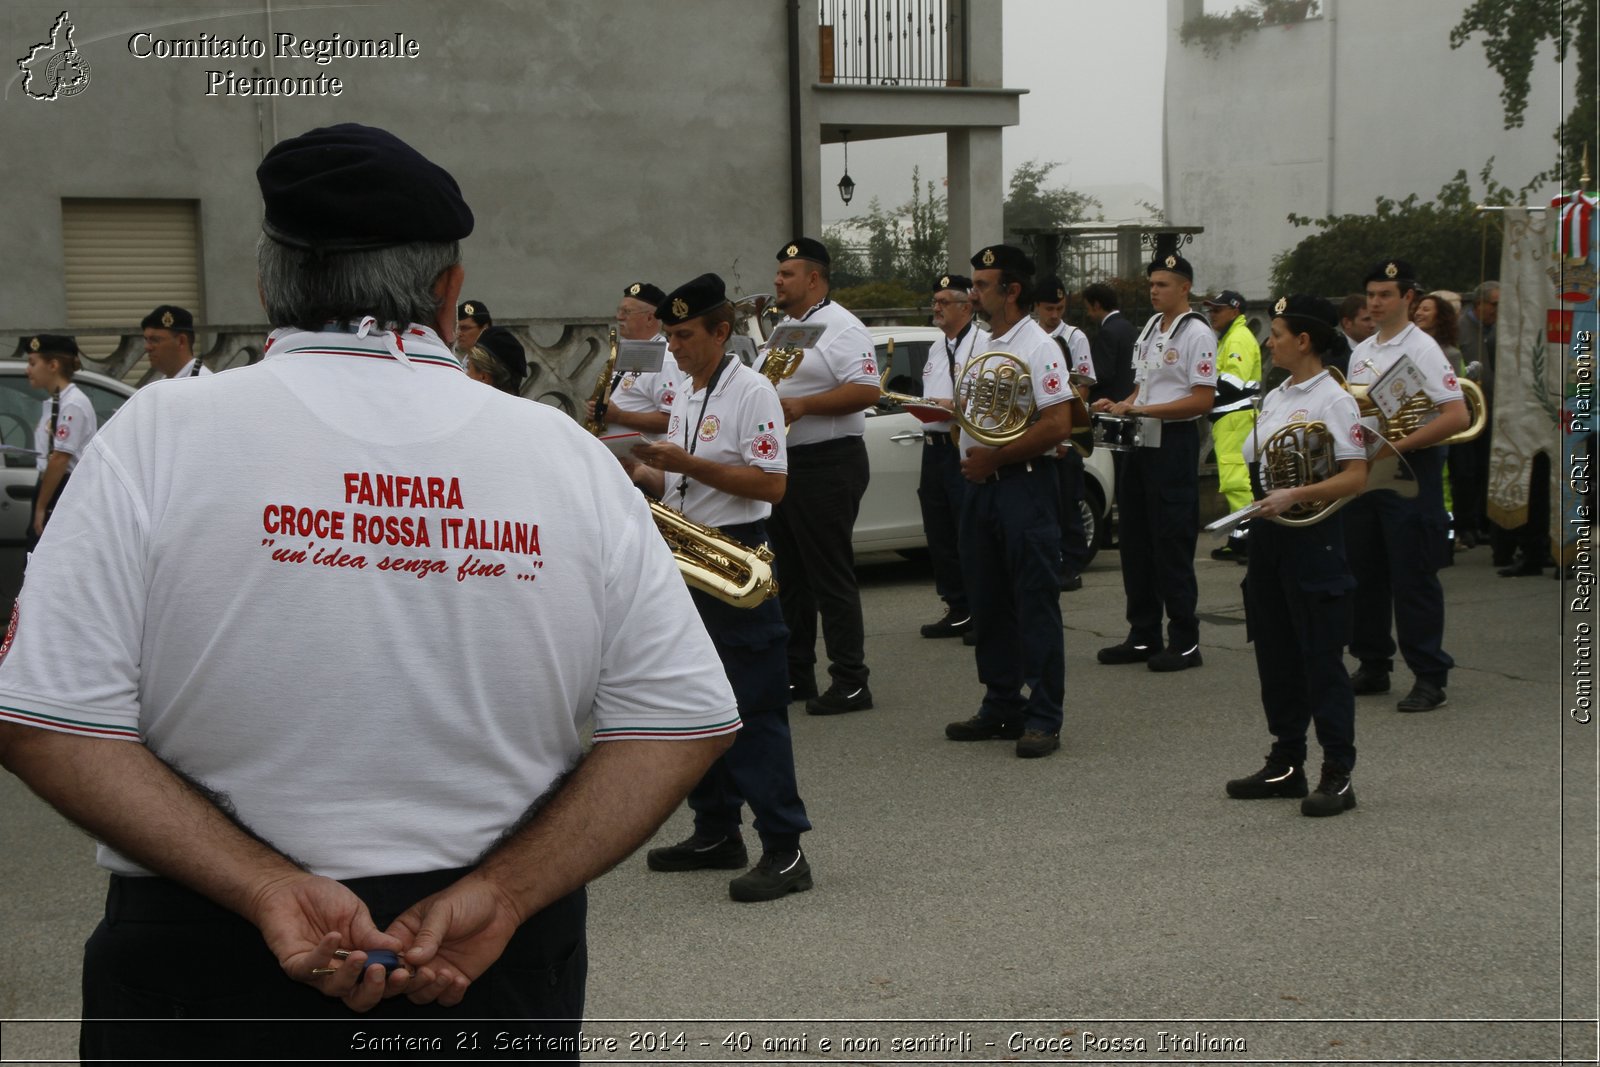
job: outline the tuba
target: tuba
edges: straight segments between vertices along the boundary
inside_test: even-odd
[[[972,357],[962,369],[956,387],[955,417],[964,432],[975,440],[989,447],[1002,447],[1020,438],[1034,420],[1036,409],[1028,366],[1016,356],[1005,351],[994,350]]]
[[[608,334],[609,353],[590,398],[594,406],[594,416],[585,418],[584,425],[589,432],[597,437],[603,434],[607,425],[606,418],[609,397],[619,353],[619,336],[616,328],[612,327]]]
[[[772,551],[766,546],[751,548],[726,536],[717,530],[694,521],[653,499],[649,504],[653,519],[672,553],[687,584],[735,607],[752,608],[777,594],[778,587],[772,573]]]
[[[1382,436],[1391,442],[1400,440],[1414,432],[1430,420],[1435,404],[1424,392],[1409,396],[1392,419],[1386,418],[1370,395],[1370,385],[1350,385],[1335,367],[1330,369],[1337,381],[1356,399],[1361,418],[1376,418]],[[1459,382],[1469,414],[1469,427],[1436,443],[1434,447],[1465,443],[1479,437],[1486,427],[1487,410],[1482,388],[1475,382],[1462,377]]]
[[[1332,477],[1338,470],[1332,438],[1324,421],[1288,423],[1271,435],[1259,449],[1259,480],[1265,492],[1314,484]],[[1386,441],[1382,453],[1370,460],[1367,481],[1362,491],[1391,490],[1405,497],[1414,497],[1418,490],[1416,481],[1402,474],[1408,470],[1390,442]],[[1288,526],[1309,526],[1328,518],[1355,497],[1345,496],[1331,501],[1307,501],[1295,504],[1279,515],[1271,516],[1271,521]],[[1260,503],[1252,503],[1205,526],[1208,532],[1229,531],[1260,511]]]

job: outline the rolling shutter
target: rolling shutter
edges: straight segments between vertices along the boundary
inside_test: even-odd
[[[205,321],[201,289],[198,202],[189,200],[62,199],[65,281],[68,327],[80,330],[107,328],[123,333],[137,332],[140,320],[160,303],[175,304],[192,310],[198,323]],[[117,347],[117,337],[79,337],[80,345],[88,359],[103,360]],[[149,368],[142,358],[122,376],[131,384],[137,384]]]

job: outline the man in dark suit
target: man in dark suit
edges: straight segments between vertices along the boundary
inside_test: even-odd
[[[1097,382],[1090,390],[1090,402],[1103,398],[1118,400],[1130,394],[1134,386],[1133,354],[1138,330],[1118,310],[1118,298],[1114,289],[1106,283],[1096,283],[1083,290],[1082,295],[1088,316],[1100,326],[1090,344]]]

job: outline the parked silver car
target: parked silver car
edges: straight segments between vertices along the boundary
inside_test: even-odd
[[[865,436],[872,477],[854,528],[853,545],[857,553],[891,550],[905,552],[927,548],[917,493],[924,436],[921,422],[898,405],[882,401],[877,408],[868,410]],[[942,331],[930,326],[877,326],[869,328],[876,345],[878,367],[889,371],[886,389],[897,394],[922,395],[922,372],[932,346],[942,341]],[[1114,492],[1114,472],[1109,453],[1098,449],[1085,460],[1085,497],[1083,515],[1090,546],[1090,558],[1108,536]],[[889,360],[888,341],[894,340],[893,358]]]
[[[25,362],[0,360],[0,444],[26,450],[33,449],[35,432],[47,393],[28,384]],[[33,455],[6,451],[0,479],[0,547],[25,546],[28,526],[32,520],[35,491],[38,473]],[[80,371],[73,380],[90,399],[99,425],[103,425],[134,392],[134,388],[114,378],[88,371]]]

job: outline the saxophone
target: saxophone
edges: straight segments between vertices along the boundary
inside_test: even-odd
[[[649,504],[653,519],[672,553],[687,584],[735,607],[752,608],[778,594],[778,585],[772,574],[772,552],[766,545],[752,548],[730,538],[717,530],[694,521],[653,499]]]
[[[603,434],[607,425],[606,418],[609,397],[619,353],[619,336],[616,328],[612,327],[608,334],[609,353],[590,398],[594,406],[594,416],[585,418],[584,425],[589,432],[597,437]]]

